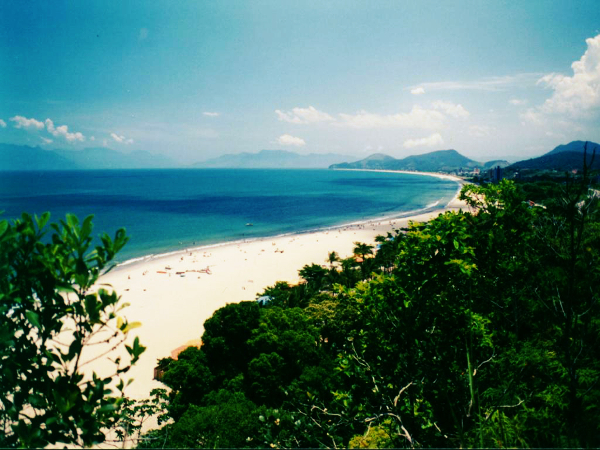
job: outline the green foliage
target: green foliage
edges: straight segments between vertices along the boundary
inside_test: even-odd
[[[299,275],[306,281],[309,291],[314,292],[318,292],[321,288],[325,288],[327,286],[326,279],[327,281],[328,270],[316,264],[313,264],[304,266],[299,272]]]
[[[257,435],[260,423],[257,419],[256,406],[241,393],[221,390],[208,397],[205,406],[192,405],[175,424],[147,434],[140,444],[138,448],[240,448],[248,447],[253,448],[257,446],[248,437]]]
[[[203,380],[189,381],[201,389],[202,395],[180,397],[183,412],[187,400],[187,414],[206,414],[221,395],[240,399],[240,407],[247,411],[246,440],[235,441],[238,446],[299,447],[598,447],[600,432],[600,364],[597,355],[600,338],[600,220],[598,204],[583,176],[561,185],[541,186],[536,195],[547,207],[530,207],[528,194],[509,180],[485,187],[466,185],[461,193],[474,212],[446,213],[427,223],[412,223],[405,231],[377,238],[378,250],[356,242],[355,257],[340,260],[336,254],[329,254],[329,267],[305,266],[300,273],[306,282],[294,287],[280,282],[264,291],[271,300],[261,307],[242,303],[221,308],[207,323],[203,348],[194,351],[206,358],[183,372],[197,371]],[[178,420],[163,430],[193,433],[197,422]],[[200,425],[205,445],[224,445],[206,425]],[[186,362],[170,362],[164,379],[174,379]],[[174,390],[184,392],[184,382],[178,383]],[[171,397],[171,410],[177,405],[177,397]],[[184,445],[198,445],[198,441],[186,440]]]
[[[397,433],[393,431],[393,425],[391,420],[387,419],[382,424],[372,427],[368,427],[365,434],[354,436],[350,441],[348,447],[351,448],[393,448],[392,441],[392,436]]]
[[[252,334],[252,330],[258,326],[260,314],[259,305],[255,302],[242,302],[238,304],[230,304],[216,311],[214,315],[204,323],[205,330],[202,339],[203,344],[202,351],[205,355],[212,374],[219,380],[232,378],[242,371],[250,360],[245,344]]]
[[[116,433],[118,438],[123,441],[128,438],[133,438],[139,441],[141,438],[141,430],[145,421],[152,417],[156,416],[158,425],[160,425],[169,419],[169,415],[167,411],[167,402],[168,396],[166,389],[153,389],[150,393],[151,399],[133,400],[124,397],[120,410],[120,416],[119,420],[113,429]]]
[[[115,358],[113,373],[100,379],[96,374],[84,377],[83,368],[95,359],[104,358],[113,350],[125,342],[128,332],[140,323],[130,323],[119,315],[123,308],[116,293],[105,289],[92,290],[100,275],[110,269],[113,258],[128,240],[123,229],[118,230],[113,240],[107,234],[101,235],[101,244],[92,249],[92,215],[81,222],[74,215],[68,214],[65,220],[48,225],[50,214],[45,212],[40,218],[24,214],[12,224],[0,221],[0,419],[3,429],[0,446],[42,447],[51,444],[63,443],[89,445],[104,442],[103,430],[115,424],[123,399],[120,393],[126,385],[122,377],[137,360],[145,349],[136,338],[131,346],[125,346],[130,358]],[[84,349],[101,342],[104,349],[97,357],[83,356]]]
[[[178,355],[177,361],[170,360],[161,382],[172,389],[169,395],[169,415],[176,419],[182,416],[190,405],[200,405],[203,397],[211,391],[213,384],[214,377],[207,362],[206,354],[195,347],[189,347]]]

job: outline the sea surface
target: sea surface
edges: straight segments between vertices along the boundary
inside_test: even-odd
[[[166,170],[104,170],[92,171],[0,172],[0,218],[17,219],[23,211],[36,215],[50,210],[52,222],[64,219],[66,213],[74,213],[82,220],[86,215],[94,214],[94,234],[107,233],[112,236],[118,227],[124,227],[131,239],[118,256],[119,263],[128,263],[146,257],[229,242],[310,231],[381,218],[400,217],[444,207],[456,193],[459,185],[455,182],[423,175],[372,172],[317,170],[170,169]]]

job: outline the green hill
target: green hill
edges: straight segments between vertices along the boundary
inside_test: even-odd
[[[331,169],[369,169],[392,170],[398,170],[442,172],[449,172],[461,169],[469,169],[483,166],[478,162],[465,157],[455,150],[451,149],[449,150],[441,150],[419,155],[414,155],[401,159],[397,159],[387,155],[381,154],[374,154],[362,160],[351,163],[335,164],[329,167]]]
[[[493,160],[487,162],[482,166],[483,170],[488,170],[495,167],[499,166],[502,168],[509,166],[510,164],[508,161],[504,160]]]
[[[373,170],[382,169],[389,169],[389,165],[393,163],[396,159],[390,156],[383,154],[377,153],[370,156],[362,160],[352,163],[348,163],[346,162],[338,164],[334,164],[329,167],[331,169],[369,169]]]
[[[544,156],[556,154],[560,153],[569,152],[583,153],[585,147],[586,141],[573,141],[567,144],[561,145],[558,146],[549,152]],[[587,141],[587,151],[590,155],[596,149],[596,153],[600,153],[600,145],[596,143]]]
[[[512,164],[507,169],[512,171],[523,170],[553,170],[562,171],[581,170],[583,167],[583,155],[585,142],[581,141],[574,141],[568,144],[558,146],[551,151],[540,157],[529,159]],[[600,145],[593,142],[588,142],[587,149],[587,158],[588,164],[591,160],[591,156],[596,150],[596,158],[594,162],[594,168],[600,167]]]

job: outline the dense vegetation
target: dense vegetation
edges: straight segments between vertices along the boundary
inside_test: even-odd
[[[204,447],[594,447],[600,446],[600,363],[598,357],[600,340],[600,220],[598,203],[586,175],[560,183],[518,185],[508,181],[481,187],[469,185],[461,192],[472,212],[446,213],[427,223],[414,223],[407,229],[377,239],[378,249],[357,242],[356,257],[341,260],[332,252],[327,265],[306,265],[300,272],[305,282],[294,287],[282,282],[266,289],[259,302],[243,302],[222,307],[205,323],[202,348],[187,348],[177,360],[163,359],[164,383],[171,388],[167,406],[172,422],[146,434],[141,446]]]
[[[539,157],[519,161],[507,167],[506,174],[512,174],[516,172],[522,177],[536,177],[547,171],[556,176],[561,177],[565,171],[581,171],[586,163],[582,155],[586,154],[588,158],[587,164],[589,165],[589,158],[595,153],[600,154],[600,145],[596,143],[587,141],[574,141],[564,145],[559,145],[551,151]]]
[[[130,358],[114,360],[114,371],[106,377],[83,378],[84,348],[105,341],[109,350],[123,345],[127,332],[137,325],[120,319],[118,294],[91,288],[128,239],[121,230],[92,249],[91,216],[80,223],[73,215],[48,227],[49,216],[33,217],[26,214],[12,224],[0,220],[0,386],[1,447],[30,447],[64,443],[87,445],[103,442],[109,428],[120,438],[136,436],[140,447],[596,447],[600,446],[600,362],[597,357],[600,340],[600,221],[598,188],[591,185],[586,171],[578,178],[531,183],[466,186],[461,194],[470,206],[470,212],[449,213],[377,239],[377,247],[356,242],[355,257],[341,259],[332,251],[326,265],[309,264],[299,271],[305,282],[295,286],[280,282],[266,289],[257,302],[243,302],[222,307],[205,323],[202,348],[187,348],[176,361],[166,358],[159,362],[168,392],[155,390],[152,399],[134,402],[122,396],[125,380],[118,382],[145,349],[137,340],[126,349]],[[155,412],[167,424],[140,437],[141,424]]]
[[[73,214],[60,223],[48,225],[50,215],[46,213],[38,218],[25,214],[11,225],[7,220],[0,221],[0,447],[17,447],[31,448],[63,443],[89,446],[104,442],[106,429],[118,426],[122,421],[124,375],[145,349],[136,338],[128,347],[126,356],[112,360],[112,370],[100,377],[96,375],[84,377],[84,371],[91,362],[112,355],[112,351],[125,344],[128,331],[140,324],[129,323],[119,316],[122,306],[116,293],[105,289],[91,290],[100,275],[110,269],[112,259],[128,240],[121,228],[112,239],[107,235],[102,235],[100,244],[92,248],[92,216],[87,217],[81,224]],[[98,350],[97,354],[84,353],[92,346]]]
[[[404,170],[430,172],[450,172],[462,169],[481,167],[482,164],[468,158],[453,149],[451,150],[440,150],[418,155],[411,155],[400,160],[384,154],[374,154],[362,160],[350,163],[333,164],[328,168],[333,169],[372,169],[395,170]]]

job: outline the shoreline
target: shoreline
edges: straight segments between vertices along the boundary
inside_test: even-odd
[[[466,182],[461,178],[456,176],[431,172],[419,172],[372,169],[332,169],[330,170],[369,172],[394,173],[398,173],[430,176],[455,181],[458,185],[458,189],[454,195],[446,205],[439,207],[439,200],[435,203],[416,210],[400,212],[393,212],[388,215],[383,215],[366,219],[360,219],[335,225],[303,230],[293,231],[280,234],[261,236],[243,239],[236,239],[229,241],[223,241],[191,246],[183,248],[168,250],[162,253],[152,253],[134,257],[119,263],[113,268],[111,272],[123,270],[126,266],[142,264],[155,260],[175,255],[217,248],[229,245],[244,244],[267,239],[274,239],[282,237],[301,235],[333,230],[343,229],[350,226],[359,225],[367,225],[376,222],[392,220],[398,220],[422,214],[431,213],[438,211],[443,212],[447,210],[453,202],[457,201],[461,189]]]
[[[259,238],[244,242],[237,241],[191,249],[180,250],[118,266],[100,278],[97,285],[109,285],[121,298],[121,303],[131,304],[120,313],[131,322],[141,322],[142,326],[129,333],[128,343],[137,337],[147,349],[138,362],[124,377],[136,379],[126,390],[127,396],[138,399],[147,398],[152,389],[166,387],[153,379],[153,371],[158,359],[171,356],[171,352],[191,341],[199,341],[203,332],[203,323],[218,309],[229,303],[244,301],[255,301],[258,294],[279,280],[294,284],[300,281],[298,272],[305,265],[314,263],[324,265],[329,253],[335,251],[342,257],[351,256],[354,242],[374,243],[374,237],[408,226],[409,222],[425,222],[447,211],[465,209],[466,204],[458,200],[460,185],[455,196],[445,205],[430,211],[412,212],[406,217],[378,219],[319,230]],[[100,373],[108,369],[106,364],[94,364],[93,369]]]
[[[284,238],[337,230],[355,226],[367,226],[373,223],[387,221],[400,220],[416,216],[438,212],[444,212],[448,206],[455,201],[460,191],[460,187],[455,195],[449,202],[442,206],[439,205],[439,201],[416,210],[401,212],[394,212],[389,215],[357,220],[340,224],[278,234],[261,236],[243,239],[237,239],[229,241],[224,241],[193,246],[167,251],[163,253],[154,253],[132,258],[116,264],[112,272],[119,271],[132,266],[178,255],[183,255],[190,252],[200,252],[212,250],[231,245],[238,245],[247,244],[268,239],[275,239]]]
[[[350,171],[369,172],[392,173],[398,173],[416,175],[422,175],[435,177],[443,179],[447,179],[452,180],[457,182],[461,185],[466,184],[465,180],[457,176],[453,175],[435,172],[427,172],[413,171],[401,170],[379,169],[360,169],[340,168],[335,169],[330,170],[343,171]]]

